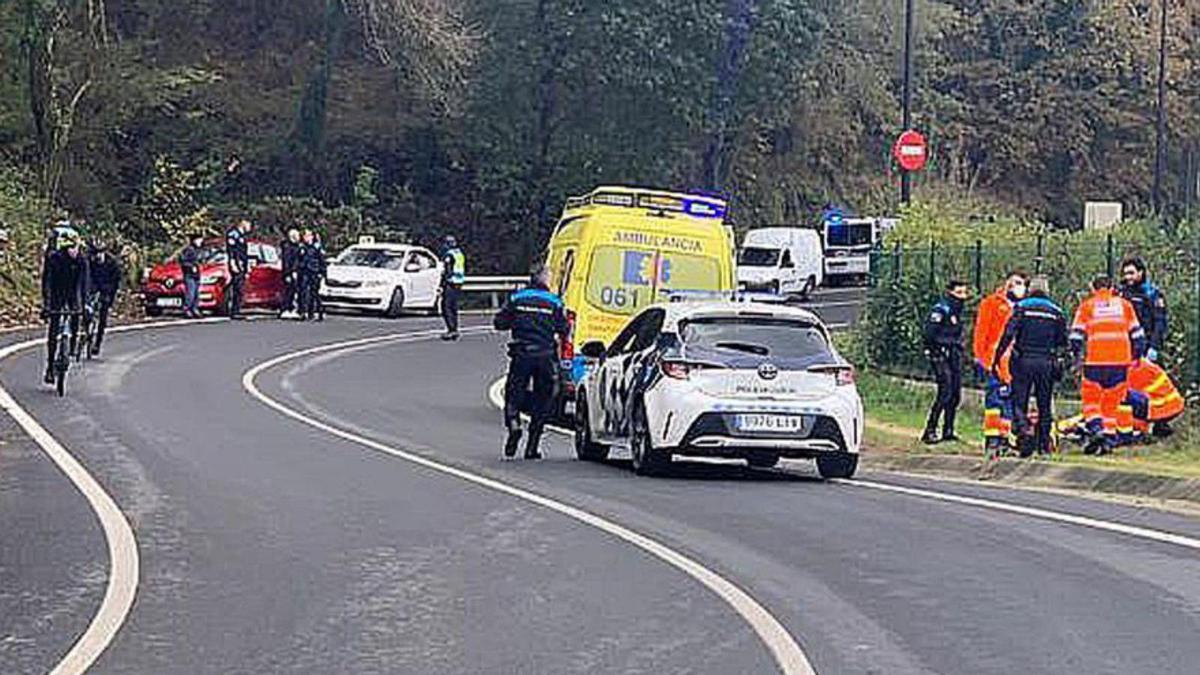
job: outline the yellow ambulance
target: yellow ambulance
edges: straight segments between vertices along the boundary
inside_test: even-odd
[[[732,293],[735,288],[735,243],[732,229],[725,224],[727,202],[715,197],[627,187],[599,187],[589,194],[569,199],[551,238],[546,258],[553,290],[562,297],[572,328],[572,339],[564,348],[563,356],[567,396],[572,395],[574,385],[584,374],[583,358],[576,355],[574,347],[594,340],[609,344],[636,313],[647,306],[668,300],[672,295]]]

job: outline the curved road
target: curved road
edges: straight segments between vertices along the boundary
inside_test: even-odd
[[[754,631],[730,606],[691,578],[627,543],[547,509],[390,456],[281,415],[250,396],[241,386],[244,372],[274,357],[318,345],[431,328],[429,320],[380,321],[336,318],[320,325],[257,321],[115,334],[103,359],[74,374],[69,398],[60,401],[34,385],[41,353],[27,352],[0,365],[2,385],[84,463],[121,506],[136,531],[141,558],[140,588],[129,619],[92,670],[99,673],[610,673],[770,673],[778,667]],[[637,479],[620,461],[602,465],[575,462],[566,438],[551,437],[545,463],[500,463],[498,414],[487,399],[487,386],[503,373],[501,337],[481,332],[451,346],[431,339],[392,341],[300,357],[264,371],[255,382],[265,395],[321,423],[585,509],[662,542],[736,584],[771,612],[798,641],[819,673],[1195,673],[1200,652],[1200,553],[1178,546],[1010,513],[819,481],[806,471],[762,472],[727,466],[689,465],[667,480]],[[97,610],[108,573],[104,539],[85,502],[6,417],[0,432],[0,672],[38,672],[53,668]],[[872,480],[983,497],[1200,537],[1200,522],[1179,516],[1056,495],[937,483],[878,474]]]

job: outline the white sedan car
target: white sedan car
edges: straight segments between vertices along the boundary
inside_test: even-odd
[[[355,245],[346,249],[329,264],[325,280],[320,287],[320,298],[325,308],[379,311],[389,317],[395,317],[410,309],[426,310],[435,313],[439,305],[442,270],[442,264],[434,254],[426,248],[399,244],[373,243]]]
[[[694,302],[653,306],[642,311],[608,347],[596,342],[585,344],[581,351],[593,364],[576,392],[575,446],[580,460],[606,459],[611,445],[628,447],[638,474],[657,474],[668,467],[673,456],[741,458],[754,467],[772,467],[782,458],[814,458],[823,478],[848,478],[856,471],[864,424],[863,406],[854,382],[854,370],[832,346],[828,331],[817,316],[803,309],[749,302]]]

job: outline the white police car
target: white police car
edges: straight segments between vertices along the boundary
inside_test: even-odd
[[[854,370],[832,346],[828,331],[817,316],[803,309],[751,302],[722,301],[656,305],[641,312],[607,348],[595,341],[581,347],[591,365],[577,391],[575,410],[575,442],[578,458],[592,461],[607,458],[611,445],[628,447],[638,474],[657,474],[668,467],[673,456],[745,459],[753,467],[772,467],[782,458],[814,458],[821,476],[847,478],[855,473],[864,427],[863,407],[854,382]]]
[[[320,288],[320,297],[325,308],[367,310],[381,312],[390,317],[396,317],[409,308],[436,312],[440,298],[442,264],[432,252],[423,247],[384,243],[360,243],[346,249],[330,263],[325,279]]]

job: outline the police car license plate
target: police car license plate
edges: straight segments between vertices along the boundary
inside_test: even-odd
[[[161,297],[156,299],[156,306],[161,307],[180,307],[183,303],[182,298],[174,297]]]
[[[757,432],[795,434],[802,434],[807,432],[807,417],[798,415],[748,414],[739,414],[734,417],[734,425],[736,430],[742,432]]]

